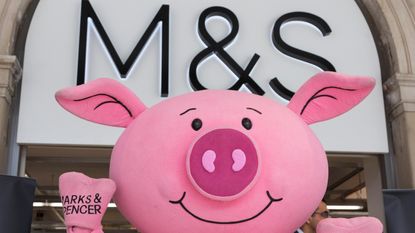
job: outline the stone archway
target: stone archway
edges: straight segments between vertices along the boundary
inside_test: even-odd
[[[12,102],[12,98],[14,95],[16,86],[21,77],[21,66],[16,54],[15,46],[21,22],[28,5],[33,1],[29,0],[0,0],[0,173],[7,173],[8,161],[7,150],[8,152],[8,137],[10,113]]]
[[[393,145],[394,157],[397,168],[397,188],[415,188],[415,142],[415,129],[415,16],[415,0],[356,0],[366,17],[376,39],[382,70],[382,78],[384,82],[385,96],[388,122],[391,126],[391,136]],[[11,99],[14,94],[14,89],[21,76],[21,68],[19,60],[16,55],[17,48],[16,41],[19,37],[18,33],[22,20],[27,14],[28,6],[37,0],[0,0],[0,121],[0,173],[5,173],[7,168],[7,137]]]
[[[385,99],[387,120],[390,127],[391,145],[392,156],[396,166],[396,188],[415,188],[415,77],[414,71],[415,67],[415,0],[357,0],[357,2],[366,16],[368,22],[376,39],[381,65]]]
[[[386,106],[387,119],[391,129],[390,133],[392,144],[393,155],[396,165],[397,188],[415,188],[415,76],[414,72],[415,66],[415,0],[356,0],[365,15],[374,35],[378,50],[380,59]],[[13,106],[12,100],[17,84],[20,80],[22,68],[17,54],[23,45],[15,42],[19,40],[25,40],[24,36],[18,33],[22,25],[22,19],[30,14],[28,7],[39,0],[0,0],[0,173],[7,173],[7,147],[8,129],[10,125],[10,113]]]

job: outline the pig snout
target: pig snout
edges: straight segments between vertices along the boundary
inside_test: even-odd
[[[205,134],[195,141],[187,156],[187,173],[192,183],[199,192],[211,199],[224,200],[232,200],[242,195],[250,189],[254,184],[259,171],[259,167],[260,163],[258,154],[254,144],[250,138],[242,132],[232,129],[216,129]]]

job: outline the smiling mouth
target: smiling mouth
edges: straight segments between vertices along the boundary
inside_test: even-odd
[[[186,195],[186,192],[184,192],[182,196],[179,200],[175,201],[168,201],[173,204],[178,204],[189,214],[195,218],[201,221],[202,221],[215,224],[236,224],[249,221],[258,217],[270,207],[272,203],[282,201],[283,199],[284,198],[279,198],[277,199],[273,198],[269,192],[270,191],[266,191],[267,197],[268,195],[269,200],[268,204],[259,212],[253,216],[245,219],[235,221],[223,222],[216,221],[204,219],[196,215],[187,209],[183,203],[183,201]]]

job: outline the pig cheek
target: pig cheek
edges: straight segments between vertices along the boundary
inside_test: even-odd
[[[155,215],[159,219],[165,219],[167,215],[173,216],[183,215],[182,211],[169,203],[170,200],[179,200],[183,192],[182,181],[175,171],[179,171],[179,169],[173,169],[170,167],[177,167],[171,165],[170,161],[163,160],[163,158],[170,157],[174,155],[168,154],[157,156],[147,154],[147,150],[144,149],[139,151],[134,150],[128,151],[129,150],[118,151],[125,153],[116,154],[112,163],[111,175],[117,183],[117,191],[114,198],[122,213],[130,222],[136,226],[146,226],[153,223],[152,219]],[[119,168],[115,169],[115,164]],[[123,147],[127,149],[132,147]]]
[[[139,158],[134,158],[136,162],[132,164],[126,163],[124,167],[131,166],[126,170],[138,170],[133,174],[131,173],[130,183],[131,187],[139,186],[141,187],[138,195],[142,195],[143,190],[146,190],[144,195],[147,195],[167,203],[171,200],[179,200],[186,188],[190,183],[187,182],[183,159],[174,159],[166,160],[162,158],[176,157],[172,154],[163,154],[162,151],[160,157],[156,158],[144,155]],[[129,172],[125,172],[127,175]]]
[[[165,147],[162,153],[162,159],[153,165],[158,169],[159,173],[154,174],[156,182],[154,184],[156,187],[159,194],[163,200],[172,201],[178,200],[183,196],[183,192],[187,192],[192,191],[193,187],[188,178],[186,168],[186,160],[187,146],[176,146],[179,145],[186,145],[190,144],[192,137],[189,137],[189,139],[177,137],[174,139],[170,139],[171,143]]]
[[[188,188],[191,185],[187,178],[185,166],[187,147],[185,146],[190,144],[194,136],[188,133],[182,132],[178,133],[169,129],[168,125],[176,125],[168,121],[163,121],[156,125],[152,125],[151,130],[141,130],[152,124],[144,119],[140,119],[143,121],[137,122],[130,128],[127,129],[120,139],[117,148],[121,148],[119,155],[122,164],[120,173],[129,174],[130,180],[134,181],[135,185],[139,185],[146,189],[147,195],[156,196],[166,203],[171,200],[178,200]],[[135,132],[147,132],[145,135]],[[166,143],[166,136],[168,139]]]
[[[318,140],[306,126],[293,122],[289,123],[290,129],[281,128],[285,124],[280,124],[278,129],[273,129],[268,133],[266,133],[272,141],[267,138],[263,138],[259,140],[263,155],[263,173],[264,185],[274,197],[284,197],[283,201],[279,203],[280,207],[271,209],[277,216],[283,212],[280,219],[285,219],[289,216],[303,216],[304,220],[308,214],[310,214],[316,204],[315,202],[323,197],[327,180],[327,161],[325,153]],[[282,137],[278,135],[269,136],[274,132],[281,132],[285,132]],[[274,145],[278,141],[278,146],[269,147],[269,145]],[[306,193],[307,198],[303,198]]]
[[[156,185],[157,185],[157,191],[162,199],[168,201],[175,201],[180,199],[185,191],[189,189],[190,182],[186,181],[186,175],[181,168],[179,171],[176,169],[171,170],[173,171],[166,172],[160,177],[159,178]]]

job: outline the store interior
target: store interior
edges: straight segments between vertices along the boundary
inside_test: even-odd
[[[24,164],[26,176],[36,179],[37,184],[37,188],[35,192],[35,200],[33,208],[32,233],[61,233],[65,232],[64,220],[60,200],[58,188],[59,176],[65,172],[74,171],[81,172],[93,178],[104,178],[108,177],[109,164],[111,152],[111,148],[98,148],[47,146],[24,146],[25,155],[26,159]],[[361,156],[332,154],[328,154],[329,168],[329,178],[327,191],[325,196],[325,200],[333,217],[347,217],[364,216],[368,215],[368,206],[366,180],[369,176],[365,170],[365,163]],[[114,203],[111,202],[103,219],[103,224],[105,232],[129,233],[137,232],[118,211]]]

